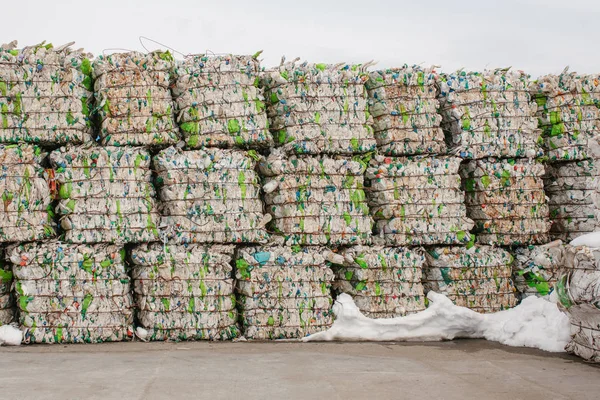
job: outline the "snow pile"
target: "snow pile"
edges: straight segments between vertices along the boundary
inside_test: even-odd
[[[174,120],[173,102],[170,90],[174,60],[169,52],[156,51],[148,54],[132,52],[98,56],[93,63],[94,84],[96,100],[100,121],[100,138],[103,145],[117,146],[130,145],[165,145],[178,143],[178,130]]]
[[[262,79],[266,97],[270,128],[274,136],[275,144],[282,147],[287,152],[293,152],[297,154],[353,154],[369,152],[375,150],[376,144],[371,126],[373,121],[368,111],[367,94],[364,82],[368,79],[368,75],[364,72],[365,66],[340,64],[332,65],[288,62],[264,72]]]
[[[418,248],[354,246],[340,251],[337,263],[332,266],[335,274],[334,289],[337,293],[346,293],[352,295],[357,306],[365,316],[372,318],[390,318],[418,312],[425,309],[425,298],[421,281],[422,277],[422,270],[425,260],[423,250]]]
[[[564,263],[564,248],[561,241],[555,241],[544,245],[523,247],[514,249],[515,260],[513,264],[513,275],[516,288],[523,298],[530,296],[545,296],[553,292],[557,281]]]
[[[539,133],[535,116],[537,106],[530,94],[532,83],[529,76],[521,71],[510,71],[506,69],[497,69],[492,71],[476,72],[458,71],[452,74],[443,74],[439,76],[439,90],[440,110],[443,120],[442,124],[450,149],[463,158],[476,159],[488,157],[519,157],[534,158],[543,154],[537,143]]]
[[[13,322],[14,316],[14,306],[15,308],[14,299],[11,291],[13,280],[12,268],[10,264],[7,265],[4,260],[4,253],[0,259],[0,326]]]
[[[147,331],[146,338],[151,340],[230,339],[239,336],[233,278],[231,262],[233,258],[234,247],[217,245],[213,246],[192,245],[164,245],[156,243],[139,245],[131,251],[132,271],[137,320],[142,328]]]
[[[551,164],[546,167],[546,174],[544,178],[545,188],[549,200],[550,218],[552,222],[551,235],[562,240],[569,241],[583,234],[595,231],[600,229],[599,215],[600,199],[600,172],[598,168],[598,160],[588,160]]]
[[[337,245],[364,244],[370,242],[372,223],[363,186],[363,177],[364,167],[362,163],[341,157],[315,156],[286,156],[276,149],[266,158],[261,159],[258,170],[264,177],[265,204],[273,219],[271,226],[272,230],[283,236],[287,245],[300,244],[305,245]]]
[[[462,165],[460,172],[462,179],[462,185],[466,193],[467,215],[476,223],[473,232],[477,237],[477,242],[481,244],[498,245],[527,245],[547,242],[548,234],[550,228],[549,211],[543,184],[544,166],[532,160],[523,159],[515,160],[487,159],[483,160],[474,160]]]
[[[236,268],[237,291],[244,336],[249,339],[266,339],[299,338],[329,328],[334,320],[331,311],[332,300],[330,290],[334,275],[330,268],[325,264],[325,259],[330,253],[327,249],[319,247],[300,247],[263,246],[238,249]]]
[[[16,327],[12,325],[4,325],[0,326],[0,345],[19,346],[23,339],[23,332]]]
[[[457,338],[482,338],[515,347],[531,347],[553,352],[562,352],[569,339],[569,323],[567,318],[554,303],[542,298],[531,297],[526,299],[516,308],[491,314],[480,314],[466,308],[454,305],[447,297],[430,291],[427,296],[430,304],[426,310],[409,316],[389,319],[371,319],[361,314],[349,295],[343,294],[338,297],[333,307],[336,318],[331,329],[303,338],[303,341],[330,341],[334,340],[357,341],[431,341],[451,340]]]
[[[513,258],[508,252],[500,248],[475,245],[469,248],[463,247],[442,247],[428,248],[426,254],[427,266],[424,270],[423,284],[426,292],[432,291],[441,293],[445,295],[456,304],[483,313],[495,312],[513,307],[517,304],[514,285],[511,278]]]
[[[441,125],[441,117],[437,112],[439,105],[436,95],[436,74],[433,68],[424,69],[417,65],[411,66],[405,65],[401,68],[389,69],[370,73],[366,85],[369,96],[369,110],[374,118],[374,133],[379,153],[392,156],[397,156],[423,154],[444,154],[447,150]]]
[[[375,220],[375,234],[387,245],[394,246],[413,245],[450,244],[466,243],[470,241],[469,231],[473,226],[473,222],[465,216],[467,212],[464,202],[464,194],[460,187],[460,177],[458,173],[461,159],[454,157],[430,157],[422,156],[393,158],[375,155],[366,171],[366,185],[370,210]]]
[[[54,169],[60,200],[56,208],[57,214],[61,215],[60,222],[65,232],[65,241],[73,243],[128,242],[149,242],[159,240],[157,227],[158,215],[155,204],[149,152],[143,148],[121,147],[99,147],[91,145],[63,147],[50,154],[50,160]]]
[[[56,241],[15,245],[7,249],[7,258],[12,262],[15,281],[15,289],[20,317],[20,323],[24,329],[23,337],[26,343],[90,343],[127,340],[132,337],[133,309],[129,278],[125,266],[125,249],[119,246],[106,244],[92,245],[79,245],[67,244]]]
[[[231,150],[214,148],[201,150],[184,151],[171,147],[160,152],[154,159],[154,166],[158,176],[157,181],[161,203],[161,226],[166,228],[166,239],[179,244],[198,242],[203,243],[265,243],[268,237],[264,227],[268,220],[263,213],[263,205],[260,198],[260,187],[255,169],[258,156],[254,151]]]
[[[55,226],[51,203],[52,199],[48,182],[49,178],[48,172],[43,169],[41,164],[46,155],[38,146],[19,144],[17,145],[0,145],[0,194],[2,202],[0,209],[0,242],[11,242],[41,240],[55,235]]]
[[[600,133],[600,88],[599,83],[600,75],[581,75],[565,71],[559,75],[547,75],[539,78],[534,87],[536,100],[539,106],[538,111],[539,122],[543,132],[544,144],[547,155],[551,161],[595,159],[600,158],[600,145],[599,141]]]
[[[69,47],[72,43],[56,48],[44,42],[37,45],[17,49],[17,41],[0,46],[0,106],[2,114],[2,123],[0,127],[0,142],[28,142],[48,145],[85,142],[92,140],[92,128],[90,120],[90,112],[93,87],[91,76],[92,72],[89,55],[80,50],[74,50]]]
[[[197,148],[205,146],[228,147],[238,146],[245,147],[269,147],[272,143],[272,138],[268,128],[267,118],[262,90],[258,88],[260,67],[259,62],[254,56],[241,56],[231,55],[221,56],[193,55],[178,63],[175,70],[176,80],[173,89],[173,93],[178,112],[177,119],[188,147]]]

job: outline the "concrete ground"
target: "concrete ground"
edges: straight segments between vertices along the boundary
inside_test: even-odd
[[[293,399],[516,399],[600,399],[600,367],[583,363],[575,357],[521,348],[512,348],[481,340],[459,340],[439,343],[301,343],[285,342],[255,343],[219,343],[197,342],[167,343],[123,343],[92,345],[35,345],[0,349],[0,397],[4,399],[163,399],[167,398],[190,399],[265,399],[270,398]]]

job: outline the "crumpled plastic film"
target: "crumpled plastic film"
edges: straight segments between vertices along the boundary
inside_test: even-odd
[[[332,301],[330,289],[335,276],[325,261],[329,250],[321,247],[286,247],[269,245],[265,246],[238,248],[236,264],[236,289],[240,310],[243,330],[245,338],[260,340],[290,338],[300,338],[329,328],[333,322],[333,316],[331,308]]]
[[[547,244],[535,246],[521,247],[514,249],[513,277],[517,290],[523,298],[531,296],[545,296],[553,292],[557,281],[561,273],[564,261],[564,248],[561,241],[558,240]]]
[[[551,234],[554,238],[570,241],[584,234],[600,230],[600,223],[598,217],[600,210],[600,174],[598,170],[597,160],[588,159],[577,161],[551,164],[547,165],[544,179],[545,189],[549,199],[550,219],[552,221]]]
[[[403,67],[373,72],[369,73],[369,79],[366,83],[369,96],[369,109],[374,119],[373,127],[379,153],[392,156],[397,156],[423,154],[443,154],[447,151],[443,132],[441,128],[441,116],[438,112],[439,104],[437,99],[435,86],[437,74],[433,68],[424,69],[416,65],[412,66],[404,65]]]
[[[259,164],[259,171],[263,176],[266,208],[273,219],[269,226],[275,232],[283,237],[286,245],[335,245],[368,244],[371,236],[372,222],[366,200],[363,184],[364,164],[342,157],[316,156],[287,156],[277,148],[266,158],[262,158]]]
[[[29,343],[90,343],[127,340],[133,337],[133,309],[130,282],[125,265],[125,248],[116,245],[104,244],[92,245],[68,244],[57,241],[12,245],[6,250],[7,259],[12,263],[15,282],[16,303],[20,311],[20,323],[24,330],[24,342]]]
[[[600,310],[600,249],[583,246],[575,246],[565,245],[565,256],[562,273],[557,284],[557,293],[562,304],[565,308],[569,308],[573,305],[586,304],[591,304]]]
[[[141,245],[131,250],[131,260],[133,264],[131,274],[133,281],[137,318],[142,328],[148,330],[149,340],[184,340],[195,339],[226,340],[239,336],[232,267],[234,247],[223,245],[204,246],[199,244],[181,245],[166,245],[155,243]]]
[[[468,218],[460,183],[461,179],[458,173],[461,159],[456,157],[437,157],[421,156],[392,158],[376,155],[370,162],[365,175],[366,192],[371,214],[375,220],[375,236],[390,246],[448,244],[458,244],[470,242],[471,238],[469,231],[473,226],[473,222]]]
[[[50,160],[53,167],[58,190],[59,201],[56,210],[60,216],[60,223],[65,232],[65,241],[73,243],[93,243],[104,242],[129,243],[158,241],[159,237],[157,226],[159,215],[155,205],[155,194],[150,166],[151,158],[148,151],[139,147],[99,147],[90,144],[76,147],[63,147],[50,154]]]
[[[467,209],[467,214],[475,223],[473,231],[477,238],[477,242],[481,244],[498,245],[524,245],[546,243],[550,229],[549,212],[543,185],[544,166],[532,160],[522,159],[492,159],[473,160],[463,164],[460,169],[461,182],[465,192],[465,201]]]
[[[340,250],[339,255],[345,259],[343,264],[333,264],[332,268],[335,274],[335,280],[333,284],[335,292],[351,294],[355,303],[364,315],[371,318],[391,318],[419,312],[425,309],[425,299],[422,282],[422,270],[425,260],[423,250],[419,248],[386,247],[378,246],[369,247],[363,246],[355,246]]]
[[[0,145],[0,197],[2,201],[0,208],[0,242],[14,242],[46,239],[55,236],[55,229],[54,214],[51,203],[52,198],[49,183],[49,172],[43,169],[41,164],[46,155],[39,147],[33,145],[19,144],[12,145]]]
[[[13,322],[15,305],[13,296],[11,292],[11,289],[13,281],[13,275],[11,265],[10,263],[6,263],[4,259],[3,249],[0,249],[0,320],[0,326]]]
[[[157,182],[161,204],[161,226],[166,229],[167,240],[180,244],[197,242],[226,243],[265,243],[268,239],[268,234],[264,228],[269,218],[263,214],[263,206],[260,197],[260,187],[255,169],[259,155],[252,150],[248,151],[211,148],[201,150],[183,151],[174,147],[170,147],[160,152],[154,159],[154,165],[158,175]]]
[[[170,90],[175,62],[170,52],[155,51],[147,54],[136,52],[118,53],[98,56],[93,63],[93,69],[96,104],[100,120],[100,138],[103,145],[113,146],[138,145],[157,145],[162,146],[177,143],[179,139],[177,126],[174,119],[174,104]]]
[[[600,111],[598,107],[600,103],[600,75],[583,75],[566,71],[558,75],[547,75],[539,78],[534,86],[535,99],[538,104],[538,120],[543,133],[543,141],[548,158],[553,161],[568,160],[583,160],[589,158],[600,158]]]
[[[496,247],[475,245],[469,248],[463,247],[442,247],[428,248],[426,253],[427,265],[423,272],[423,284],[426,293],[431,290],[445,295],[458,305],[483,313],[495,312],[516,306],[517,302],[514,285],[511,278],[513,257],[507,251]]]
[[[245,56],[229,55],[225,56],[191,55],[176,64],[175,75],[176,79],[173,92],[178,113],[177,120],[188,147],[193,148],[200,148],[204,146],[258,148],[271,146],[273,142],[268,126],[265,102],[262,91],[259,87],[259,61],[253,56]]]
[[[537,143],[540,135],[536,118],[537,106],[530,93],[532,82],[529,76],[521,71],[512,71],[505,69],[497,69],[480,72],[470,72],[460,71],[450,74],[440,74],[438,80],[440,108],[442,123],[449,149],[462,158],[475,159],[490,157],[521,157],[534,158],[544,154]]]
[[[592,305],[588,304],[581,304],[569,308],[567,311],[571,326],[571,340],[567,345],[565,350],[580,357],[589,362],[600,363],[600,310]]]
[[[92,127],[90,119],[91,102],[93,89],[90,56],[81,50],[74,50],[67,45],[56,48],[44,42],[37,45],[17,49],[17,41],[0,46],[0,112],[1,116],[0,135],[0,142],[25,142],[49,145],[86,142],[92,139]]]
[[[282,146],[285,151],[300,154],[351,154],[366,153],[377,149],[372,126],[373,120],[368,109],[365,81],[369,78],[363,66],[342,64],[332,65],[288,62],[264,72],[262,78],[264,88],[270,127],[276,146]]]

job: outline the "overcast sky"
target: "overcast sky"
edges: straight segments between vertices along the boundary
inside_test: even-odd
[[[459,68],[478,69],[510,66],[524,70],[535,77],[547,73],[559,73],[568,64],[573,72],[600,72],[600,0],[430,0],[396,1],[370,0],[312,0],[292,1],[278,0],[256,1],[228,0],[108,0],[87,2],[62,0],[30,0],[26,2],[4,1],[1,8],[0,36],[3,43],[17,38],[22,46],[46,40],[58,44],[76,40],[76,45],[96,54],[110,48],[142,50],[138,36],[147,36],[187,54],[204,52],[250,54],[262,49],[265,66],[276,65],[284,54],[289,60],[298,57],[313,62],[364,62],[374,59],[378,61],[377,67],[390,67],[405,64],[440,65],[445,72]],[[149,43],[145,46],[152,50],[158,46]]]

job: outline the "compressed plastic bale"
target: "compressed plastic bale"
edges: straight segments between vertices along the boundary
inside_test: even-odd
[[[537,143],[540,133],[537,127],[536,113],[537,106],[530,93],[532,82],[529,76],[521,71],[512,71],[505,69],[497,69],[480,72],[470,72],[460,71],[450,74],[441,74],[438,81],[440,108],[442,119],[442,125],[450,151],[463,158],[476,159],[491,157],[521,157],[534,158],[544,154]]]
[[[329,328],[333,322],[333,315],[331,310],[332,300],[330,290],[334,277],[333,273],[326,263],[326,258],[329,250],[319,247],[285,247],[274,245],[238,248],[236,264],[236,291],[239,304],[243,331],[246,338],[259,340],[289,338],[300,338]]]
[[[130,282],[125,265],[125,248],[116,245],[106,244],[91,245],[62,243],[57,241],[11,245],[7,250],[7,259],[12,263],[15,282],[16,303],[19,309],[19,320],[24,332],[24,342],[29,343],[89,343],[127,340],[133,337],[133,304],[129,286]]]
[[[575,246],[565,245],[565,253],[564,262],[560,277],[556,285],[558,295],[562,305],[567,309],[574,305],[587,304],[591,304],[600,309],[600,249],[583,246]]]
[[[365,82],[368,78],[363,66],[342,64],[332,65],[287,62],[264,72],[262,78],[265,94],[269,124],[276,146],[281,146],[285,151],[300,154],[352,154],[365,153],[375,150],[376,144],[371,125],[373,121],[368,109]]]
[[[259,164],[259,172],[263,176],[266,210],[273,217],[269,227],[277,234],[282,236],[286,245],[336,245],[365,244],[370,241],[372,224],[363,186],[363,178],[364,164],[342,157],[316,156],[286,156],[280,151],[275,150],[266,158],[262,158]]]
[[[264,215],[262,202],[260,196],[260,187],[255,169],[259,156],[252,150],[248,152],[239,150],[220,149],[216,148],[190,151],[183,151],[173,146],[160,152],[154,159],[154,165],[158,175],[157,182],[161,204],[161,226],[166,227],[166,238],[171,242],[180,244],[197,242],[212,243],[265,243],[269,237],[265,229],[268,218]]]
[[[438,247],[428,248],[426,253],[427,265],[423,272],[423,285],[426,293],[431,290],[445,295],[457,305],[467,307],[476,311],[486,313],[495,312],[513,307],[517,304],[514,285],[511,278],[513,257],[506,251],[497,247],[475,245],[469,248],[463,247]]]
[[[543,245],[535,246],[521,247],[514,249],[513,277],[516,288],[523,298],[531,296],[545,296],[553,292],[557,281],[561,273],[562,266],[564,262],[564,248],[560,240]]]
[[[376,140],[379,153],[392,156],[397,156],[423,154],[443,154],[447,151],[443,132],[441,128],[441,116],[437,111],[439,107],[439,103],[436,97],[436,89],[435,85],[437,75],[434,68],[424,69],[417,65],[412,66],[405,65],[401,68],[387,69],[370,73],[366,85],[369,97],[369,110],[373,117],[374,136]]]
[[[0,197],[2,201],[2,207],[0,207],[0,242],[12,242],[41,240],[55,236],[55,229],[54,214],[51,203],[52,199],[49,181],[49,173],[41,165],[46,155],[39,147],[33,145],[18,144],[14,145],[0,145]]]
[[[547,75],[539,78],[533,88],[535,99],[539,106],[537,115],[543,134],[543,141],[547,157],[552,161],[579,160],[590,158],[600,158],[600,144],[598,140],[600,133],[600,112],[597,106],[600,102],[599,76],[578,74],[566,70],[558,75]]]
[[[576,355],[589,362],[600,363],[600,310],[595,306],[588,304],[582,304],[571,307],[566,311],[569,318],[571,331],[571,339],[565,349],[568,352]]]
[[[103,145],[113,146],[138,145],[154,145],[161,146],[178,143],[178,129],[174,120],[174,105],[170,89],[175,61],[169,52],[155,51],[147,54],[137,52],[117,53],[99,56],[93,61],[94,88],[100,123],[100,138]]]
[[[372,318],[391,318],[405,315],[425,310],[425,299],[422,282],[422,270],[425,260],[422,249],[416,248],[387,247],[377,246],[372,247],[358,246],[342,249],[339,253],[345,260],[344,264],[334,264],[332,268],[335,274],[334,289],[337,293],[346,293],[352,295],[356,305],[365,316]]]
[[[151,157],[148,151],[143,148],[84,145],[76,147],[63,147],[51,153],[50,158],[58,188],[59,201],[55,209],[60,216],[60,223],[65,233],[65,241],[73,243],[87,243],[110,242],[129,243],[158,241],[159,237],[157,226],[159,215],[154,201],[155,194],[150,166]]]
[[[233,293],[234,283],[231,263],[233,258],[234,246],[192,244],[188,245],[166,245],[156,243],[139,245],[131,250],[132,274],[137,320],[142,328],[147,329],[149,340],[188,340],[192,339],[227,340],[239,336],[235,298]]]
[[[194,55],[186,57],[183,61],[176,64],[173,92],[178,115],[177,120],[188,148],[200,148],[205,146],[257,148],[269,147],[274,143],[268,128],[267,117],[262,89],[259,88],[259,77],[260,65],[257,56],[228,55],[224,56]]]
[[[461,179],[458,174],[461,158],[453,157],[440,157],[420,156],[395,158],[380,156],[375,156],[370,162],[365,175],[365,184],[369,208],[375,221],[374,237],[389,246],[449,244],[468,243],[471,239],[469,232],[474,223],[468,218],[461,186]]]
[[[3,251],[1,248],[0,253],[3,257],[0,257],[0,326],[13,322],[15,305],[14,302],[14,298],[11,292],[13,277],[12,269],[10,263],[5,263]]]
[[[462,187],[465,191],[465,200],[467,208],[467,214],[475,223],[473,231],[477,238],[477,242],[481,244],[498,245],[527,245],[547,242],[550,227],[549,216],[549,211],[543,187],[544,166],[532,160],[520,159],[516,160],[485,159],[470,161],[462,165],[460,169]]]
[[[50,44],[43,43],[18,49],[16,41],[0,46],[0,110],[2,122],[0,129],[0,142],[9,143],[24,142],[50,145],[86,142],[92,140],[92,126],[90,118],[91,103],[93,90],[90,55],[80,50],[72,50],[69,44],[55,48]]]

